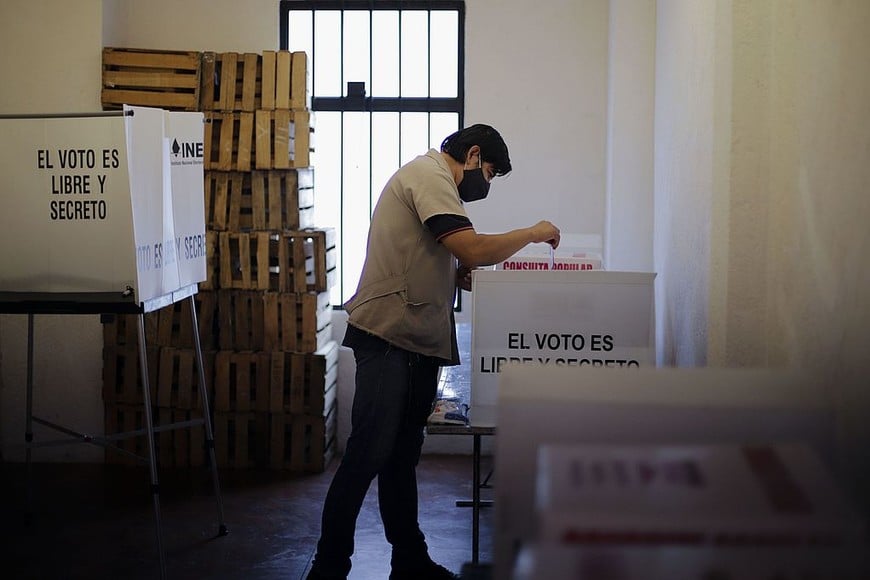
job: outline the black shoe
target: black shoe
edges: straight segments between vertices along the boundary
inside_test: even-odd
[[[417,567],[410,569],[393,570],[389,576],[389,580],[458,580],[460,577],[444,567],[430,560]]]

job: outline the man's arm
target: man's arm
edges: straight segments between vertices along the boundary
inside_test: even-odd
[[[474,267],[491,265],[505,260],[530,243],[548,243],[555,248],[559,246],[560,234],[559,229],[548,221],[541,221],[532,226],[509,231],[501,234],[480,234],[472,229],[465,229],[448,234],[441,238],[440,242],[457,258],[462,265],[469,267]]]

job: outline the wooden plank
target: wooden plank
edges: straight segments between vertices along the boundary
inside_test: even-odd
[[[258,169],[267,169],[273,167],[272,154],[273,114],[278,112],[259,110],[255,112],[256,118],[256,141],[255,145],[256,149],[256,156],[255,167]]]
[[[190,443],[192,431],[196,430],[201,431],[203,427],[195,426],[194,427],[177,429],[173,432],[174,436],[174,458],[176,467],[189,467],[191,463]],[[191,412],[184,410],[172,410],[172,421],[178,423],[191,420]]]
[[[261,73],[261,108],[267,110],[273,110],[275,106],[276,59],[276,55],[275,51],[267,51],[262,52]]]
[[[111,66],[140,67],[147,68],[199,70],[200,64],[200,53],[196,52],[152,50],[127,48],[104,47],[103,52],[103,64]]]
[[[114,87],[121,86],[159,89],[182,88],[194,89],[198,80],[190,75],[169,72],[105,71],[102,77],[107,87]]]
[[[160,467],[165,468],[173,467],[175,460],[173,434],[172,430],[158,431],[156,435],[157,441],[157,460]],[[153,413],[153,418],[155,422],[154,427],[172,424],[172,410],[163,408]]]
[[[229,203],[230,173],[207,170],[204,175],[205,215],[206,227],[212,230],[228,230],[230,209]]]
[[[101,98],[103,109],[119,109],[125,104],[158,107],[167,109],[192,111],[199,110],[201,83],[201,56],[200,52],[162,51],[105,47],[102,54],[102,83]]]
[[[292,145],[291,140],[293,132],[291,112],[287,110],[277,110],[273,112],[273,121],[274,156],[270,166],[279,169],[288,169],[296,166],[292,161],[294,154],[291,148]]]
[[[291,88],[290,92],[291,98],[289,105],[291,109],[297,110],[310,108],[307,85],[308,76],[307,67],[307,53],[300,51],[291,53],[292,71]]]
[[[214,117],[220,119],[220,135],[219,152],[217,169],[221,171],[229,171],[234,168],[234,160],[236,157],[236,142],[237,128],[236,117],[231,113],[223,113],[218,117]]]
[[[218,66],[220,73],[220,87],[219,108],[224,111],[230,111],[234,110],[236,83],[237,65],[238,53],[227,52],[219,54],[218,61]]]
[[[256,111],[258,103],[257,89],[260,57],[254,53],[245,53],[240,63],[241,67],[241,90],[236,92],[241,95],[240,101],[237,97],[236,109],[248,112]]]
[[[238,113],[238,132],[237,161],[234,168],[240,171],[250,171],[252,168],[252,152],[254,129],[254,113],[250,112]]]
[[[278,51],[276,54],[276,69],[275,92],[275,109],[289,109],[291,100],[291,81],[292,59],[291,53],[287,51]]]
[[[257,232],[251,235],[256,239],[257,243],[256,249],[257,253],[257,283],[256,288],[260,290],[270,290],[272,286],[271,282],[272,278],[271,266],[273,261],[271,257],[274,253],[274,247],[271,241],[271,234],[267,232]]]
[[[103,88],[101,92],[101,100],[104,109],[119,109],[125,104],[169,109],[174,110],[194,111],[198,106],[198,96],[194,97],[183,93],[158,92],[154,91],[140,91],[121,89]]]
[[[290,140],[290,156],[292,167],[306,167],[310,166],[311,132],[312,127],[311,122],[311,117],[309,111],[293,111]]]
[[[206,272],[207,276],[205,281],[199,283],[200,290],[213,290],[219,287],[220,277],[219,238],[218,233],[213,231],[206,231]]]
[[[238,232],[247,231],[251,229],[251,220],[249,203],[250,174],[245,172],[231,172],[227,174],[227,184],[229,203],[229,212],[227,225],[227,229],[231,231]]]
[[[211,111],[219,108],[219,91],[220,83],[216,82],[216,65],[217,55],[213,52],[203,52],[201,59],[201,69],[200,106],[200,110],[205,111]]]

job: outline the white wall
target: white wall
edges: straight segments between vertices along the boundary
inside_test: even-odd
[[[105,0],[105,36],[106,46],[117,46],[156,49],[225,52],[259,52],[277,49],[279,32],[278,0],[186,0],[182,2],[175,0],[151,0],[144,2],[133,0]]]
[[[468,206],[469,215],[479,231],[496,232],[530,225],[540,219],[550,219],[565,233],[603,235],[606,150],[608,0],[551,0],[535,3],[533,18],[527,0],[468,0],[466,31],[466,123],[485,122],[500,130],[509,148],[514,169],[506,178],[495,181],[488,199]]]
[[[870,3],[856,0],[835,3],[806,0],[787,2],[658,0],[655,143],[656,267],[660,274],[659,309],[664,362],[677,365],[752,366],[795,366],[820,378],[839,412],[839,446],[834,462],[869,507],[870,471],[870,380],[870,258],[870,163],[870,69],[865,62],[870,51]]]
[[[607,172],[604,247],[604,259],[608,270],[654,272],[653,247],[653,175],[654,159],[653,155],[655,86],[655,38],[656,0],[611,0],[609,14],[607,128]]]

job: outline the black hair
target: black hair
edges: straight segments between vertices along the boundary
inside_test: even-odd
[[[493,127],[483,124],[477,124],[461,129],[445,138],[441,145],[441,151],[446,153],[455,160],[464,164],[468,150],[475,145],[479,145],[481,162],[488,162],[493,164],[496,176],[503,176],[510,172],[512,168],[507,147],[500,134]]]

